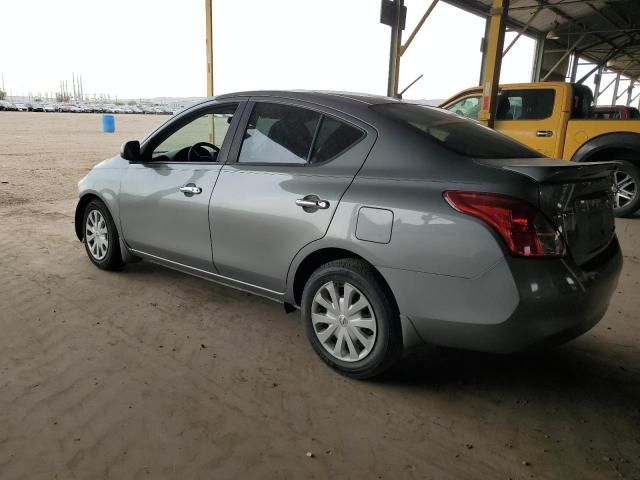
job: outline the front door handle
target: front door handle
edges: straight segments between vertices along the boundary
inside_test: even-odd
[[[296,200],[296,205],[301,207],[305,209],[328,209],[330,205],[328,201],[325,200],[315,199],[312,197],[304,197],[306,198]]]
[[[536,136],[539,137],[546,138],[551,137],[553,136],[553,132],[548,130],[540,130],[536,132]]]
[[[179,187],[179,191],[187,195],[190,194],[190,195],[201,194],[202,192],[202,188],[196,186],[196,185],[192,184],[189,184]]]

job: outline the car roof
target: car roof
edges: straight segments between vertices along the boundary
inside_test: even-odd
[[[365,104],[370,105],[393,102],[400,100],[384,96],[362,93],[335,91],[307,90],[258,90],[254,91],[245,91],[221,95],[214,98],[221,99],[231,97],[261,97],[288,98],[315,102],[319,101],[321,102],[334,101]]]
[[[362,93],[331,91],[307,90],[257,90],[255,91],[247,91],[225,94],[209,98],[206,100],[222,100],[230,98],[247,98],[256,97],[280,99],[288,99],[302,101],[331,108],[348,113],[355,114],[359,112],[361,113],[370,106],[380,104],[402,102],[402,100],[384,96]]]

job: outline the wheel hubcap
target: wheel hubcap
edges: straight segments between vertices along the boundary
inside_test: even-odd
[[[311,315],[314,333],[321,344],[332,356],[343,361],[352,362],[363,359],[370,354],[375,343],[377,331],[377,324],[373,309],[365,296],[354,286],[346,282],[328,282],[319,289],[313,299]]]
[[[623,208],[633,201],[637,194],[637,185],[632,176],[625,172],[620,170],[617,170],[614,175],[614,182],[613,189],[616,209]]]
[[[109,244],[107,226],[104,217],[100,211],[96,210],[93,210],[88,214],[85,229],[85,240],[89,249],[89,251],[93,258],[100,261],[106,256]]]

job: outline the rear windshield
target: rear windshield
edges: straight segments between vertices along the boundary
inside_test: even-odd
[[[447,111],[412,104],[400,103],[375,104],[369,108],[402,123],[410,126],[424,134],[432,140],[448,149],[464,156],[475,158],[539,158],[543,155],[479,123],[466,119]]]

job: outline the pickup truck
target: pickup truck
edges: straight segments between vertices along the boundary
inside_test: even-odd
[[[593,95],[590,89],[583,85],[559,82],[500,85],[494,128],[549,157],[575,162],[600,161],[618,161],[618,168],[614,175],[614,208],[617,216],[630,216],[640,208],[640,120],[598,119],[594,113]],[[482,87],[474,87],[463,91],[445,101],[440,107],[477,121],[482,101]]]

